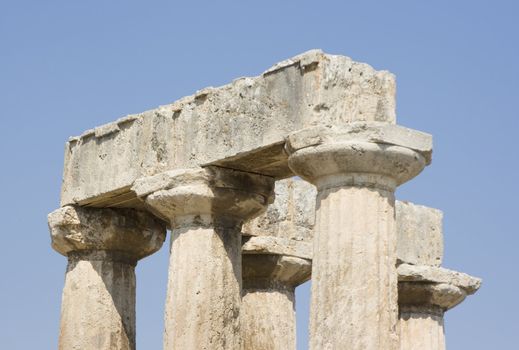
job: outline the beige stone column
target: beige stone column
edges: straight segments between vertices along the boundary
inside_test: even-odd
[[[444,312],[462,302],[466,296],[474,293],[479,289],[481,280],[468,275],[437,267],[402,264],[398,268],[399,283],[398,287],[399,295],[399,316],[400,350],[445,350],[444,319]]]
[[[311,260],[293,256],[272,254],[263,254],[258,251],[259,246],[266,247],[259,242],[247,242],[244,246],[242,268],[243,266],[243,284],[241,320],[241,328],[244,350],[295,350],[296,344],[295,291],[295,287],[308,280],[311,272]]]
[[[397,322],[398,318],[396,261],[396,236],[394,191],[396,187],[417,175],[429,161],[431,142],[429,135],[396,126],[377,123],[354,123],[342,129],[312,128],[290,135],[287,145],[290,166],[294,173],[317,186],[316,220],[312,274],[312,286],[310,328],[310,349],[393,350],[398,348]]]
[[[242,265],[243,287],[242,297],[241,328],[244,350],[296,350],[295,288],[310,278],[312,250],[311,241],[315,212],[315,187],[303,180],[287,179],[275,182],[275,200],[262,215],[247,222],[243,227]]]
[[[72,349],[91,350],[135,349],[135,292],[136,282],[134,269],[138,260],[156,251],[161,247],[166,235],[165,225],[148,213],[127,209],[97,209],[66,206],[50,213],[48,218],[52,241],[52,247],[60,253],[68,257],[68,263],[62,300],[59,349],[68,350]]]
[[[241,226],[244,221],[262,212],[272,200],[274,182],[272,178],[249,173],[214,167],[199,169],[174,171],[137,181],[133,190],[158,214],[170,220],[172,232],[169,277],[165,316],[164,349],[205,349],[209,350],[226,349],[240,349],[240,314],[242,274],[241,267]]]

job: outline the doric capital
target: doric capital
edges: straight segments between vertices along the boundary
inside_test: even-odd
[[[203,223],[207,220],[222,219],[240,223],[261,213],[273,199],[274,179],[270,177],[213,166],[199,169],[176,170],[137,180],[133,187],[134,192],[145,201],[148,207],[160,216],[169,220],[173,226],[181,225],[184,220],[197,220]]]
[[[165,239],[166,229],[163,222],[148,213],[131,209],[92,208],[66,206],[56,210],[48,215],[48,221],[52,242],[52,247],[61,254],[68,255],[73,252],[80,254],[90,251],[114,251],[122,254],[133,260],[137,260],[149,255],[160,249]]]
[[[279,255],[273,254],[242,254],[242,269],[243,285],[244,289],[259,289],[282,288],[293,288],[309,280],[311,275],[311,260],[304,259],[292,256]]]
[[[452,308],[462,302],[466,296],[475,293],[479,288],[481,284],[481,280],[463,273],[458,272],[438,267],[426,266],[418,266],[406,264],[402,264],[397,268],[398,274],[399,305],[413,307],[438,307],[445,311]]]
[[[382,123],[352,123],[341,128],[313,127],[291,134],[288,138],[286,147],[289,154],[289,166],[298,175],[320,188],[337,185],[353,185],[385,187],[391,189],[411,179],[421,172],[426,165],[430,163],[432,148],[432,137],[427,134],[395,125]]]

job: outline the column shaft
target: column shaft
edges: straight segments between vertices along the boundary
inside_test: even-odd
[[[137,181],[133,188],[153,211],[170,220],[172,231],[171,252],[165,318],[164,350],[191,349],[221,350],[241,348],[240,320],[241,286],[242,275],[241,266],[241,230],[243,222],[252,218],[261,213],[272,200],[274,180],[269,177],[217,167],[208,167],[201,169],[187,169],[169,172]]]
[[[68,264],[62,298],[62,304],[59,345],[59,350],[135,350],[135,290],[136,286],[135,269],[138,260],[155,252],[161,247],[166,234],[165,225],[147,213],[129,209],[103,209],[66,206],[53,212],[48,216],[53,248],[60,253],[68,257]]]
[[[399,320],[400,340],[400,350],[444,350],[445,346],[443,312],[439,307],[405,307],[401,307]]]
[[[392,193],[384,190],[364,187],[345,186],[318,190],[313,267],[312,271],[313,281],[312,286],[310,327],[311,331],[311,349],[395,349],[397,341],[396,327],[398,316],[397,306],[396,237],[394,213],[394,198]]]
[[[190,226],[173,228],[172,235],[168,289],[166,305],[164,349],[240,349],[239,317],[241,296],[241,236],[239,227],[201,227],[194,223]]]
[[[59,349],[94,349],[105,350],[116,349],[120,350],[135,349],[135,278],[134,265],[123,261],[115,261],[103,252],[95,252],[86,256],[70,255],[63,292],[60,331]],[[100,254],[105,260],[99,259]]]
[[[296,348],[295,319],[294,300],[295,302],[294,288],[280,285],[269,288],[244,288],[243,295],[241,316],[241,322],[243,345],[243,350],[293,350]]]

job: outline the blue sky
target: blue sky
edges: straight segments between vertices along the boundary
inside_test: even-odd
[[[396,74],[398,86],[397,113],[399,124],[434,134],[434,162],[420,176],[397,190],[397,198],[443,209],[445,216],[445,266],[484,278],[482,290],[446,314],[446,329],[448,349],[511,349],[517,346],[519,302],[517,296],[518,203],[519,63],[519,6],[513,1],[260,1],[255,2],[221,1],[18,1],[0,0],[0,154],[2,161],[0,176],[3,198],[0,204],[0,227],[3,249],[0,255],[0,346],[4,349],[54,349],[57,343],[60,303],[66,260],[51,249],[45,215],[58,207],[64,144],[68,137],[123,116],[166,104],[206,86],[219,86],[241,76],[256,76],[276,62],[315,47],[330,53],[341,54]],[[160,349],[162,341],[162,315],[166,284],[167,248],[138,264],[137,346],[141,349]],[[299,349],[306,349],[309,284],[298,288],[297,298]]]

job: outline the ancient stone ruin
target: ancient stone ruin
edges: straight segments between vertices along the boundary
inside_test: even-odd
[[[443,252],[442,211],[394,199],[395,188],[417,176],[431,162],[432,136],[395,124],[395,76],[342,56],[330,55],[314,50],[281,62],[256,78],[240,78],[220,88],[207,88],[176,102],[92,129],[67,141],[60,208],[48,215],[53,249],[69,258],[63,293],[59,349],[135,349],[135,266],[139,260],[159,250],[165,240],[167,227],[171,230],[169,275],[165,314],[164,349],[190,350],[205,349],[295,350],[295,288],[312,277],[310,329],[310,349],[389,350],[437,350],[445,348],[443,314],[480,288],[480,279],[441,267]]]

